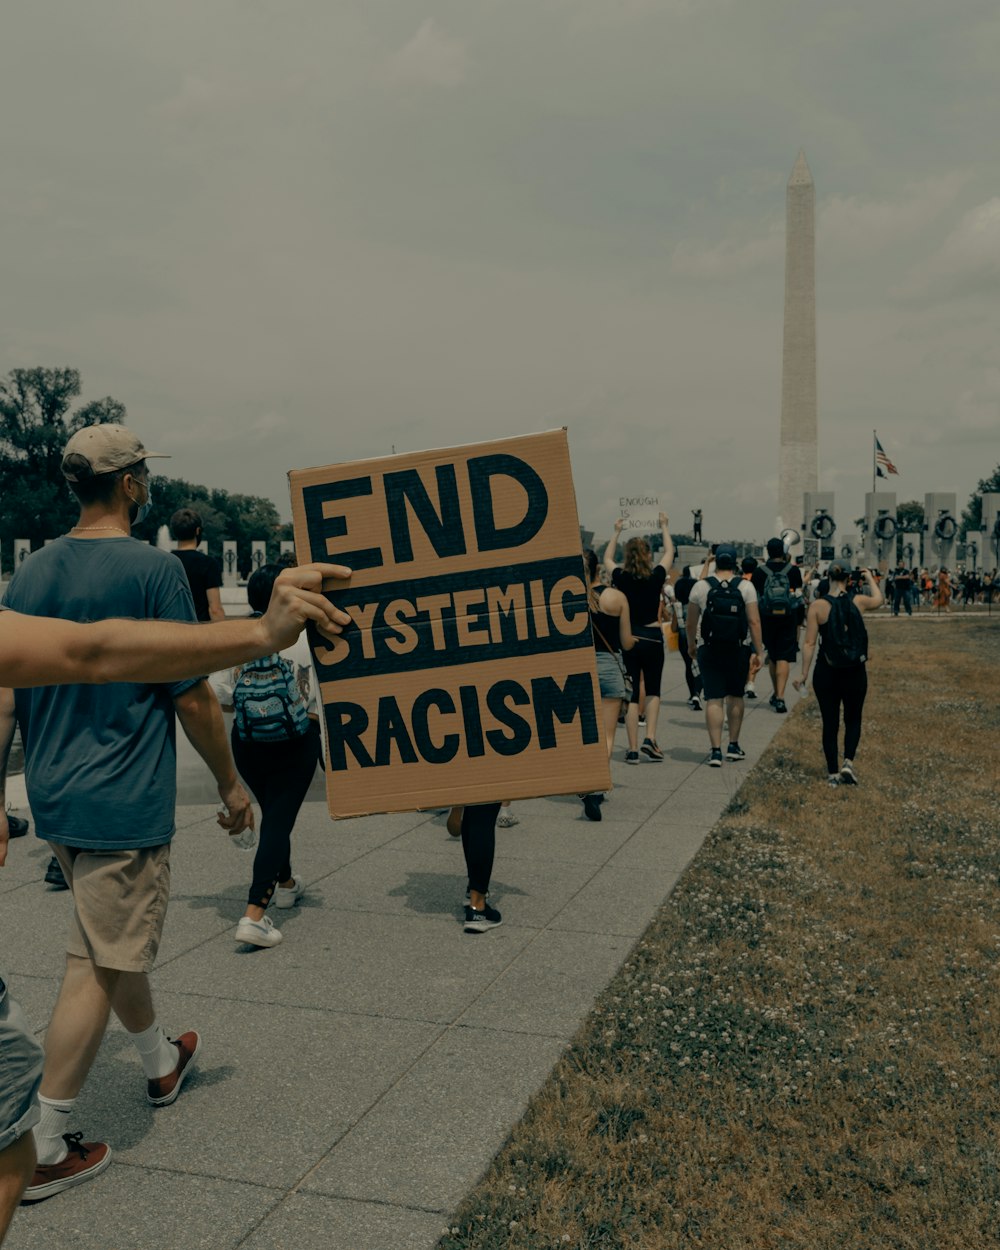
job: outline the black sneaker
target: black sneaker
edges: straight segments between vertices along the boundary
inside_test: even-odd
[[[25,836],[29,830],[29,823],[27,820],[8,814],[7,818],[8,822],[9,838],[12,839]]]
[[[785,701],[782,699],[775,699],[771,702],[775,712],[780,714],[783,713],[787,713],[787,707]]]
[[[45,883],[59,890],[64,890],[69,889],[69,885],[64,875],[58,860],[55,856],[52,856],[47,866],[44,878]]]
[[[641,747],[641,752],[654,762],[662,762],[664,757],[662,751],[656,742],[647,737],[644,741]]]
[[[738,743],[732,742],[727,746],[726,759],[733,761],[743,760],[747,757],[745,753]]]
[[[627,751],[625,757],[625,764],[636,765],[640,764],[639,754],[637,751]]]
[[[602,796],[596,793],[591,793],[583,796],[583,804],[584,812],[587,818],[592,821],[599,822],[602,820],[602,815],[600,803]]]
[[[748,700],[756,700],[758,696],[755,689],[751,686],[748,686],[744,692],[744,698]]]
[[[852,765],[851,761],[845,761],[842,767],[839,775],[841,784],[850,785],[858,785],[858,781]]]
[[[721,768],[723,765],[723,760],[721,748],[712,748],[708,762],[710,767]]]
[[[700,711],[703,710],[703,704],[701,696],[696,694],[692,696],[689,702],[692,710]]]
[[[486,903],[482,911],[475,910],[471,905],[465,905],[464,929],[465,933],[482,933],[498,926],[502,923],[501,913]]]
[[[772,694],[769,699],[769,703],[773,708],[776,704],[778,702],[776,694]]]

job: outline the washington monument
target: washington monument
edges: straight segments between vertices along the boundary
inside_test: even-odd
[[[804,154],[800,151],[786,188],[786,241],[783,358],[780,427],[778,526],[799,529],[803,519],[803,493],[817,491],[818,481],[815,283],[814,204],[814,183]]]

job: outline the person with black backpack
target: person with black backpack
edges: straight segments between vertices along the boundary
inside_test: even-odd
[[[235,940],[260,947],[273,947],[282,941],[282,933],[265,913],[272,900],[278,909],[295,907],[305,892],[302,883],[293,876],[290,860],[291,833],[322,754],[316,699],[311,680],[311,655],[304,634],[288,650],[245,663],[242,667],[212,677],[222,710],[233,712],[232,749],[237,769],[261,807],[260,836],[245,913],[237,926]],[[267,563],[250,575],[247,587],[248,602],[255,616],[266,612],[281,566]]]
[[[762,637],[773,687],[770,702],[776,713],[787,713],[784,696],[791,665],[797,655],[803,582],[801,570],[787,555],[783,540],[773,536],[766,544],[768,560],[753,571],[752,578],[758,597]]]
[[[736,569],[737,552],[730,544],[720,544],[715,553],[715,574],[699,580],[690,593],[686,623],[689,653],[698,663],[703,687],[706,721],[710,742],[709,766],[722,768],[723,758],[721,744],[724,710],[729,724],[729,743],[726,754],[727,760],[738,761],[746,757],[738,741],[744,714],[744,693],[748,678],[756,675],[763,663],[763,649],[756,592],[751,581],[743,579]]]
[[[809,609],[804,643],[801,677],[793,682],[794,689],[800,690],[806,685],[818,640],[820,649],[813,676],[813,686],[822,717],[822,743],[828,771],[828,785],[858,785],[853,763],[861,735],[863,706],[867,692],[868,637],[862,614],[882,606],[883,596],[869,569],[860,569],[864,593],[851,594],[848,586],[852,571],[847,560],[837,559],[828,566],[829,589],[821,596],[816,598]],[[838,746],[842,705],[845,735],[843,764],[839,763]]]

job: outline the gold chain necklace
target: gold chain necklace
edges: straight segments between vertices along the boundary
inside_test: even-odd
[[[120,527],[111,525],[107,526],[78,526],[73,526],[70,532],[107,531],[116,531],[130,537],[130,533]]]

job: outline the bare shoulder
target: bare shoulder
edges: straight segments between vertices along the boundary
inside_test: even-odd
[[[609,615],[615,615],[620,614],[622,606],[627,602],[623,593],[618,589],[611,587],[605,587],[598,597],[598,606],[601,611]]]

